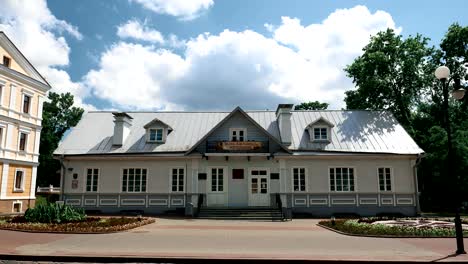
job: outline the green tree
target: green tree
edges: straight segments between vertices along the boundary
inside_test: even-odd
[[[43,103],[43,116],[40,143],[40,151],[38,173],[38,185],[46,185],[50,184],[59,185],[59,177],[57,177],[57,172],[60,168],[60,164],[58,160],[53,159],[53,153],[58,146],[59,142],[67,130],[71,127],[75,126],[81,118],[84,111],[82,108],[74,107],[74,97],[70,93],[60,94],[50,92],[48,96],[49,101]]]
[[[370,43],[363,49],[364,53],[345,69],[349,77],[351,77],[356,86],[355,90],[347,91],[345,101],[348,109],[383,109],[392,111],[397,119],[402,123],[418,144],[425,152],[425,156],[418,168],[419,185],[422,192],[421,203],[423,210],[448,210],[447,205],[452,194],[454,175],[447,175],[447,136],[444,122],[442,89],[441,82],[435,78],[434,71],[438,65],[447,65],[451,70],[451,76],[461,79],[460,85],[466,85],[468,81],[467,71],[468,61],[468,27],[462,27],[457,24],[452,24],[441,41],[439,49],[427,46],[427,39],[419,35],[405,39],[401,36],[397,35],[391,30],[384,31],[371,38]],[[462,103],[450,99],[450,116],[453,133],[453,145],[455,149],[455,161],[456,167],[452,171],[462,178],[461,187],[466,196],[464,201],[468,201],[468,124],[468,94]]]
[[[387,29],[372,37],[368,45],[363,48],[363,54],[355,59],[353,63],[345,68],[346,73],[353,81],[357,89],[346,92],[345,100],[347,109],[390,110],[402,125],[409,128],[411,117],[411,111],[414,106],[420,99],[421,90],[430,87],[433,78],[428,75],[433,68],[430,59],[433,53],[433,49],[427,46],[428,38],[418,35],[404,39],[401,35],[397,35],[392,29]]]
[[[307,102],[304,102],[294,107],[295,110],[325,110],[328,108],[329,104],[327,103],[322,103],[318,101],[311,101]]]

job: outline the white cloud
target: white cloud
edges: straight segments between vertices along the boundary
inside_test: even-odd
[[[151,46],[143,46],[139,44],[132,44],[120,42],[113,46],[101,56],[99,65],[101,69],[90,71],[84,78],[88,87],[93,88],[94,95],[103,99],[107,99],[115,105],[120,107],[134,109],[145,109],[160,108],[169,109],[173,108],[172,104],[166,101],[161,98],[161,90],[166,88],[165,84],[183,75],[186,62],[179,56],[165,50],[157,50]]]
[[[50,11],[45,0],[29,1],[6,0],[0,2],[0,9],[2,12],[0,15],[0,30],[4,31],[8,36],[18,47],[22,52],[48,81],[53,87],[52,91],[58,91],[62,92],[69,91],[77,97],[75,100],[78,104],[86,106],[82,102],[82,96],[84,96],[84,87],[79,83],[73,82],[67,72],[56,68],[69,65],[69,57],[70,49],[63,34],[66,33],[79,40],[83,37],[76,27],[71,25],[65,21],[57,19]]]
[[[123,24],[119,25],[117,31],[117,35],[121,38],[133,38],[138,40],[142,40],[157,43],[164,43],[165,41],[163,35],[158,31],[147,27],[136,20],[130,20]]]
[[[120,42],[114,45],[101,56],[99,68],[88,73],[85,79],[87,86],[94,91],[95,95],[110,102],[117,108],[144,109],[229,109],[239,105],[249,109],[275,108],[277,103],[317,100],[331,103],[332,108],[343,107],[344,91],[353,88],[351,81],[346,77],[343,68],[362,52],[362,48],[368,41],[371,35],[388,27],[396,28],[394,21],[388,13],[381,11],[371,13],[366,7],[358,6],[353,8],[337,10],[320,24],[302,25],[297,18],[283,17],[281,25],[275,26],[266,23],[273,37],[268,37],[251,30],[237,32],[226,30],[217,35],[203,34],[186,42],[184,55],[179,55],[171,51],[150,46]]]
[[[209,9],[214,4],[213,0],[129,0],[136,2],[141,5],[145,8],[150,10],[156,13],[169,15],[178,17],[184,20],[191,20],[199,16],[203,12]]]

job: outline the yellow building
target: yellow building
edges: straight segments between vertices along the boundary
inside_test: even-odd
[[[11,212],[23,212],[29,207],[35,206],[35,194],[42,115],[42,106],[47,92],[51,87],[6,35],[0,30],[0,213]]]

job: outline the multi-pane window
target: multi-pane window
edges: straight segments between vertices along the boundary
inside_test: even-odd
[[[313,130],[314,136],[314,140],[327,140],[328,138],[327,131],[329,130],[325,127],[314,127]]]
[[[306,169],[304,168],[293,168],[293,189],[295,192],[306,191]]]
[[[2,127],[0,127],[0,147],[3,147],[3,142],[4,128]]]
[[[184,190],[184,168],[173,168],[171,171],[171,190],[174,192],[183,192]]]
[[[211,191],[214,192],[223,192],[224,190],[224,169],[222,168],[212,168],[211,171]]]
[[[9,57],[5,56],[3,56],[3,65],[6,67],[10,67],[11,65],[11,59]]]
[[[392,191],[391,176],[391,168],[385,167],[381,167],[383,168],[378,168],[379,186],[379,190],[382,191]]]
[[[14,191],[23,191],[24,172],[23,170],[22,170],[17,170],[15,174],[14,189]]]
[[[20,132],[19,146],[19,150],[22,151],[26,151],[27,135],[26,133]]]
[[[87,169],[86,180],[86,191],[89,192],[97,192],[98,188],[99,169],[95,168],[89,168]]]
[[[123,168],[122,183],[122,192],[146,192],[147,174],[147,169],[139,168],[125,168],[124,170]]]
[[[231,141],[245,141],[246,139],[246,130],[244,129],[231,129]]]
[[[149,129],[149,141],[154,142],[159,142],[163,141],[163,129]]]
[[[355,191],[355,181],[354,168],[338,167],[336,168],[330,168],[329,172],[330,184],[330,191],[344,192],[349,191]]]
[[[31,100],[31,96],[27,95],[23,95],[23,110],[22,108],[23,113],[29,113],[30,109]]]

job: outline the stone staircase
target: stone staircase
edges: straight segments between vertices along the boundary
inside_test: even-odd
[[[283,221],[284,219],[283,213],[277,208],[266,207],[250,208],[222,208],[206,207],[202,207],[198,214],[198,218],[203,219],[209,219],[232,220],[244,220],[267,221]]]

